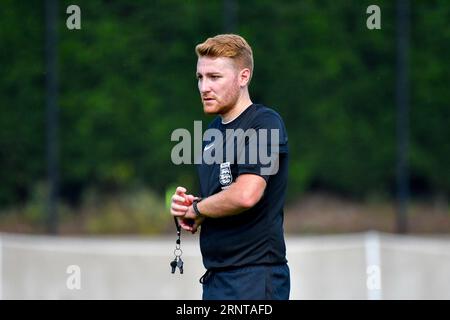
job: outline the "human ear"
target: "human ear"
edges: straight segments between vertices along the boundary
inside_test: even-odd
[[[239,74],[239,81],[240,86],[246,86],[250,80],[251,72],[249,68],[245,68],[241,70]]]

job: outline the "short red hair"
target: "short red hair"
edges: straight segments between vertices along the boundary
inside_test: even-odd
[[[252,49],[244,38],[235,34],[221,34],[208,39],[204,42],[197,45],[195,49],[198,57],[206,56],[209,57],[227,57],[233,59],[240,68],[249,68],[251,73],[253,73],[253,56]]]

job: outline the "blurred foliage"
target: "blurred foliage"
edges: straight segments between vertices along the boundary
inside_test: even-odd
[[[176,166],[171,163],[170,152],[175,143],[170,141],[171,132],[178,127],[193,130],[193,120],[204,120],[204,129],[211,118],[203,115],[195,78],[195,44],[223,31],[223,1],[87,1],[76,1],[81,9],[81,31],[66,29],[66,8],[71,2],[61,0],[59,8],[59,79],[61,192],[63,199],[72,205],[81,205],[86,190],[97,190],[102,194],[126,190],[137,184],[150,188],[163,200],[168,187],[183,185],[195,191],[197,182],[195,166]],[[237,32],[244,36],[254,48],[255,72],[250,89],[253,101],[274,107],[284,118],[289,136],[290,156],[289,197],[294,197],[308,190],[320,188],[358,197],[394,191],[395,184],[395,1],[376,1],[382,11],[382,30],[369,31],[366,27],[366,8],[372,1],[287,1],[249,0],[239,2]],[[0,6],[0,206],[9,206],[28,201],[33,204],[36,185],[46,177],[45,132],[44,1],[5,1]],[[411,116],[410,153],[412,182],[428,193],[450,193],[449,101],[450,5],[446,0],[421,1],[413,0],[411,4]],[[143,193],[120,200],[111,208],[103,208],[111,218],[110,226],[91,219],[88,228],[96,232],[124,227],[137,229],[148,216],[148,205],[164,202]],[[131,219],[121,205],[136,210],[136,216]],[[142,197],[139,207],[133,207],[133,197]]]
[[[92,234],[101,234],[105,233],[112,234],[118,233],[139,234],[148,234],[157,233],[163,231],[166,227],[171,218],[167,212],[163,201],[154,193],[144,189],[134,190],[132,189],[125,193],[122,193],[113,197],[111,196],[105,198],[95,194],[91,194],[88,201],[85,201],[85,207],[79,209],[84,213],[83,223],[84,232]]]
[[[58,203],[59,221],[59,232],[63,234],[128,234],[139,235],[160,233],[168,230],[173,231],[173,221],[159,195],[142,186],[134,186],[126,191],[114,192],[107,194],[101,193],[95,188],[88,188],[84,190],[77,206],[70,206],[62,202]],[[3,210],[0,216],[0,226],[8,232],[42,233],[46,231],[47,185],[40,181],[33,190],[30,198],[25,205]]]

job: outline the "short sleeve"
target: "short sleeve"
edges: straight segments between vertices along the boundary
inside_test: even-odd
[[[238,170],[238,175],[245,174],[255,174],[264,178],[267,182],[270,176],[278,173],[280,156],[288,153],[288,139],[286,130],[283,122],[280,116],[274,110],[268,109],[255,116],[249,128],[254,130],[252,135],[245,139],[245,148],[241,147],[237,152]]]

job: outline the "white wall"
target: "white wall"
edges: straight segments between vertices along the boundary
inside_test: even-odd
[[[83,237],[77,238],[0,234],[0,297],[4,299],[201,299],[201,286],[198,280],[204,272],[197,237],[183,234],[182,244],[185,274],[171,274],[169,263],[172,259],[175,245],[175,237],[157,238],[91,238]],[[287,237],[287,243],[289,266],[291,270],[291,299],[450,299],[450,237],[427,238],[371,233],[362,234],[298,237]],[[67,268],[71,265],[79,266],[81,289],[68,289],[67,280],[73,280],[74,274],[67,274]]]

